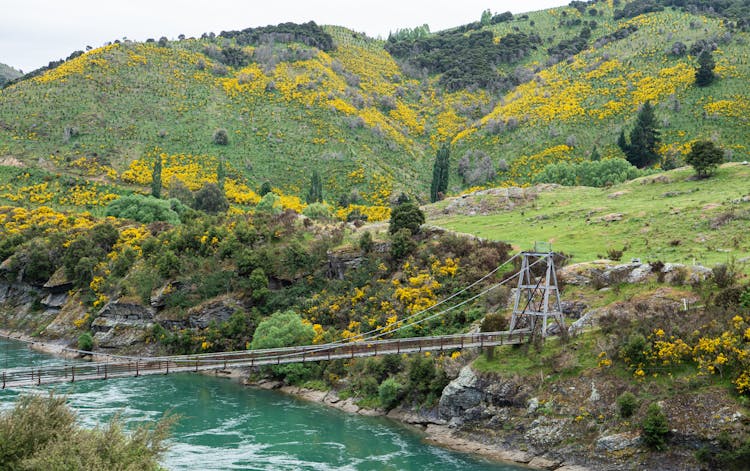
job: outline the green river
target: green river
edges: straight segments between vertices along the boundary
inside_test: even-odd
[[[163,465],[171,470],[418,470],[507,471],[525,469],[486,461],[424,444],[419,434],[390,420],[348,414],[320,405],[299,400],[279,393],[248,388],[227,379],[191,374],[175,374],[56,385],[54,391],[67,395],[69,404],[75,409],[82,424],[92,427],[105,422],[115,413],[120,412],[127,423],[158,419],[168,409],[182,416],[173,432],[170,450],[163,458]],[[57,364],[64,360],[32,351],[25,344],[0,340],[0,369]],[[19,391],[0,391],[0,409],[10,408]],[[54,388],[53,387],[29,388],[23,392],[36,392]]]

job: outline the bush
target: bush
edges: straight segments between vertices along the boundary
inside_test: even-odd
[[[359,240],[359,246],[360,250],[364,253],[368,253],[372,252],[374,244],[371,233],[369,231],[365,231],[361,236]]]
[[[412,239],[412,235],[410,229],[401,229],[392,236],[392,241],[390,251],[391,258],[396,261],[401,260],[411,253],[416,249],[416,242]]]
[[[33,469],[87,469],[94,470],[117,469],[137,469],[152,470],[159,469],[158,457],[166,450],[165,441],[168,437],[170,428],[174,422],[173,418],[162,419],[152,426],[139,427],[129,436],[124,433],[118,415],[105,427],[99,427],[92,430],[81,429],[76,426],[74,413],[67,407],[65,397],[20,396],[13,409],[0,413],[0,469],[8,470]]]
[[[617,403],[619,414],[621,418],[627,418],[631,417],[634,413],[638,405],[636,396],[629,392],[625,392],[617,398]]]
[[[425,218],[424,214],[416,204],[408,201],[397,205],[392,211],[389,226],[389,231],[392,235],[403,229],[408,229],[413,234],[419,233],[421,225],[425,223]]]
[[[401,397],[403,387],[395,378],[387,378],[378,386],[378,396],[380,401],[384,408],[391,409],[397,405]]]
[[[666,437],[669,432],[668,421],[658,404],[652,402],[649,406],[646,416],[641,425],[642,431],[642,437],[643,441],[648,447],[658,451],[663,451],[666,447]]]
[[[88,351],[93,351],[93,338],[91,332],[86,332],[81,334],[78,339],[77,346],[79,350]]]
[[[322,221],[331,219],[332,212],[330,206],[324,203],[317,202],[308,205],[303,209],[303,214],[311,219]]]
[[[194,209],[206,212],[207,213],[214,214],[227,211],[229,208],[229,204],[225,196],[217,184],[208,183],[195,193],[194,202]]]
[[[489,155],[482,151],[478,150],[468,150],[461,158],[458,163],[458,173],[462,178],[465,185],[472,186],[481,185],[495,178],[496,174],[496,169]]]
[[[256,206],[256,211],[275,215],[280,214],[282,210],[279,196],[272,192],[269,192],[263,196]]]
[[[122,197],[110,203],[105,210],[105,215],[119,218],[130,219],[147,224],[157,221],[163,221],[172,224],[180,224],[180,213],[177,211],[183,211],[187,209],[177,200],[161,200],[150,196],[134,195]]]
[[[224,146],[229,144],[228,133],[226,129],[220,128],[215,131],[213,135],[213,143],[217,145],[222,145]]]
[[[614,158],[606,160],[585,162],[574,164],[564,162],[556,164],[547,165],[542,172],[535,176],[534,183],[554,183],[567,186],[574,186],[578,185],[596,187],[603,187],[621,183],[643,175],[643,173],[624,159]]]

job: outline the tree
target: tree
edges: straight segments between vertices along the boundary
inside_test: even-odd
[[[405,202],[395,207],[392,211],[389,226],[389,233],[394,234],[400,230],[405,228],[410,230],[411,234],[418,234],[420,227],[425,222],[425,218],[424,214],[416,204],[411,202]]]
[[[311,176],[311,180],[310,187],[308,193],[306,197],[306,202],[309,204],[323,202],[322,187],[322,181],[317,170],[314,170]]]
[[[201,189],[196,192],[195,196],[194,209],[214,214],[217,213],[224,212],[229,208],[229,204],[224,194],[216,184],[209,183],[204,185]]]
[[[156,158],[155,156],[154,166],[152,174],[152,183],[151,187],[152,191],[152,196],[155,198],[161,198],[162,182],[162,159],[161,155],[157,153]]]
[[[657,147],[660,141],[660,134],[657,128],[657,124],[653,106],[651,105],[650,101],[646,101],[639,112],[636,121],[635,125],[629,136],[631,142],[627,142],[623,131],[619,137],[617,143],[626,156],[629,162],[639,168],[645,168],[659,161],[659,155],[657,152]]]
[[[220,128],[215,131],[213,137],[213,143],[217,145],[228,145],[229,141],[227,129]]]
[[[277,311],[269,317],[260,322],[254,333],[250,348],[255,349],[276,348],[292,346],[307,345],[311,343],[315,333],[310,323],[306,323],[297,313],[291,310],[282,311]]]
[[[259,190],[259,195],[262,197],[271,192],[272,190],[271,183],[267,181],[265,181],[261,186]]]
[[[192,191],[187,187],[183,181],[173,175],[170,180],[169,187],[169,194],[170,198],[176,199],[186,206],[191,207],[194,205],[194,196]]]
[[[106,208],[105,215],[115,217],[135,220],[147,224],[156,221],[164,221],[173,224],[180,224],[180,214],[178,211],[185,209],[179,201],[174,199],[167,201],[154,198],[150,196],[134,195],[125,196],[111,202]]]
[[[685,158],[685,162],[692,166],[695,170],[698,177],[703,178],[709,177],[724,160],[724,154],[723,150],[710,141],[702,140],[694,143],[689,154]]]
[[[704,87],[713,83],[716,79],[716,75],[714,71],[715,63],[710,50],[706,48],[699,54],[698,61],[699,66],[695,73],[695,84],[700,87]]]
[[[223,194],[224,192],[224,188],[226,176],[226,173],[223,161],[223,159],[219,159],[217,167],[217,185]]]
[[[669,433],[668,420],[657,403],[650,404],[645,418],[642,423],[642,439],[647,446],[658,451],[664,450],[666,446],[666,435]]]
[[[446,191],[448,186],[449,170],[449,148],[447,144],[445,144],[438,150],[433,168],[433,172],[430,193],[431,202],[435,202],[442,198]]]

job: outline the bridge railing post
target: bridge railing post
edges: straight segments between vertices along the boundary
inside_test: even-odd
[[[6,386],[6,373],[7,372],[3,371],[2,378],[3,383],[2,385],[2,389],[4,390]]]
[[[71,382],[75,382],[75,367],[73,364],[71,367]]]

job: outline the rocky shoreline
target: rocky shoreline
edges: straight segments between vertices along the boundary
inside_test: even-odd
[[[497,445],[484,443],[469,436],[461,434],[435,413],[421,413],[401,408],[397,408],[390,411],[360,407],[353,398],[342,399],[333,391],[325,391],[286,385],[279,381],[264,380],[256,381],[243,380],[244,385],[266,390],[274,390],[300,399],[325,405],[347,413],[368,416],[382,416],[406,425],[422,433],[426,443],[459,452],[476,455],[497,462],[515,465],[522,465],[531,469],[565,471],[589,471],[589,468],[542,456],[536,456],[526,451],[501,447]],[[242,370],[236,370],[225,376],[236,378],[242,378],[247,375]]]

